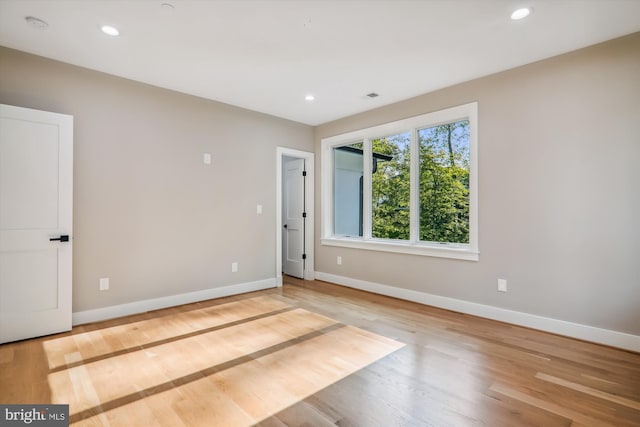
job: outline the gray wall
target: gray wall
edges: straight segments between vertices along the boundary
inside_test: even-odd
[[[0,103],[74,115],[74,269],[73,312],[135,301],[275,277],[275,209],[276,145],[313,152],[313,128],[292,122],[210,101],[169,91],[0,47]],[[111,289],[105,293],[98,290],[99,277],[111,278]],[[205,166],[201,160],[204,152],[213,154],[213,165]],[[233,261],[239,262],[239,272],[232,274],[230,267]],[[256,215],[256,204],[263,204],[263,215]]]
[[[316,151],[319,163],[321,138],[474,101],[479,102],[479,220],[480,262],[472,262],[322,246],[316,239],[316,271],[369,281],[633,334],[640,334],[640,110],[640,32],[620,39],[462,84],[316,127]],[[498,293],[495,288],[498,277],[508,279],[509,293]],[[336,265],[336,255],[342,255],[343,265]]]

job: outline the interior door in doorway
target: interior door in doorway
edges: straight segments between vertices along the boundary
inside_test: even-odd
[[[72,252],[73,120],[71,116],[5,105],[0,105],[0,343],[40,336],[70,330],[72,323]]]
[[[304,198],[305,196],[304,191],[305,187],[304,183],[305,159],[287,159],[283,164],[283,260],[283,272],[288,275],[300,278],[304,278],[304,236],[305,232],[304,227]]]

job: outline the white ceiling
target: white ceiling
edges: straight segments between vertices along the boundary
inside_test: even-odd
[[[316,125],[499,71],[519,66],[640,30],[640,0],[380,0],[376,1],[358,0],[235,0],[0,0],[0,45],[100,71],[312,125]],[[533,6],[533,14],[521,21],[513,21],[508,18],[516,5]],[[112,24],[122,32],[119,37],[109,37],[98,31],[101,24]],[[25,16],[34,16],[50,24],[46,29],[38,29],[25,23]],[[317,97],[312,103],[303,99],[309,92]],[[381,95],[373,100],[365,96],[375,91]],[[171,3],[174,9],[161,4]]]

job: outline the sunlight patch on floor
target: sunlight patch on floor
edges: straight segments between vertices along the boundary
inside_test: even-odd
[[[186,426],[250,426],[277,413],[402,347],[402,343],[353,327],[344,325],[329,318],[298,308],[294,308],[269,297],[259,297],[257,301],[248,300],[233,303],[238,312],[253,320],[242,322],[239,315],[220,316],[215,309],[226,310],[228,304],[204,309],[218,322],[213,330],[207,330],[213,323],[197,314],[198,322],[183,313],[162,317],[170,329],[186,337],[174,340],[162,333],[160,343],[149,342],[135,347],[126,347],[119,342],[111,343],[115,355],[109,357],[108,344],[95,351],[91,348],[89,339],[79,347],[71,335],[45,348],[53,352],[49,360],[55,367],[49,375],[53,403],[69,403],[72,425],[129,426],[133,425]],[[91,338],[103,342],[100,338],[125,334],[130,324],[90,332]],[[157,321],[136,322],[141,337],[146,337],[143,327],[158,328]],[[268,309],[277,310],[269,315]]]
[[[240,301],[232,302],[153,318],[124,324],[117,326],[80,333],[44,341],[44,346],[47,356],[50,370],[66,366],[65,355],[72,352],[80,352],[85,360],[109,354],[119,350],[124,350],[154,343],[197,331],[220,326],[292,307],[286,303],[265,296],[261,296]]]

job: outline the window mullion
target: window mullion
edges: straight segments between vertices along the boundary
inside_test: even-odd
[[[477,105],[473,104],[472,111],[468,116],[470,131],[469,137],[470,151],[470,181],[469,204],[469,242],[471,250],[475,252],[479,252],[478,241],[478,184],[477,180],[478,174],[478,134],[477,111]]]
[[[369,241],[372,237],[372,165],[373,161],[372,152],[372,144],[371,139],[364,139],[363,144],[363,238]]]
[[[419,241],[420,236],[419,235],[419,153],[417,129],[413,128],[411,132],[410,153],[410,242],[414,243]]]

